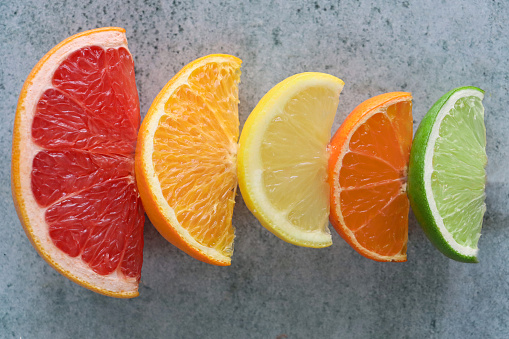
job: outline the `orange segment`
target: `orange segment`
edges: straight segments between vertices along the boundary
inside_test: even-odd
[[[238,74],[239,70],[235,67],[217,67],[217,64],[207,64],[193,71],[188,81],[190,87],[196,92],[201,94],[204,101],[209,107],[213,107],[212,113],[217,115],[217,120],[223,127],[227,136],[231,137],[237,140],[239,136],[238,101],[238,83],[239,79]]]
[[[331,154],[329,161],[328,178],[331,191],[331,223],[341,236],[357,251],[368,258],[379,261],[406,261],[409,204],[406,194],[406,179],[412,134],[411,94],[402,92],[394,92],[377,96],[366,101],[360,105],[350,114],[331,140],[329,147]]]
[[[144,120],[139,133],[136,160],[137,177],[141,196],[149,217],[153,224],[166,239],[190,255],[205,262],[218,265],[229,265],[233,251],[234,230],[232,224],[232,217],[237,184],[236,165],[237,140],[239,135],[238,104],[238,84],[240,80],[240,59],[226,55],[212,55],[194,61],[178,73],[163,89],[154,101]]]
[[[392,166],[400,168],[404,166],[404,160],[401,154],[399,143],[389,118],[386,114],[378,113],[373,115],[366,121],[359,126],[352,136],[349,143],[349,151],[366,155],[386,162]]]
[[[393,198],[399,194],[401,187],[401,183],[396,181],[381,184],[371,185],[364,187],[356,187],[348,189],[342,189],[340,195],[341,211],[344,223],[352,232],[356,232],[356,230],[365,226],[375,217],[391,202]]]
[[[402,261],[402,255],[406,256],[407,238],[408,218],[409,204],[406,195],[402,194],[397,196],[388,203],[387,207],[383,208],[370,222],[354,232],[356,239],[361,246],[366,249],[370,249],[376,253],[376,257],[370,258],[379,261],[390,261],[380,259],[383,258],[392,257],[394,261]]]
[[[391,122],[394,130],[395,135],[400,145],[401,151],[406,163],[408,163],[409,157],[409,153],[411,148],[413,131],[412,105],[411,101],[403,101],[392,105],[387,108],[387,115]]]

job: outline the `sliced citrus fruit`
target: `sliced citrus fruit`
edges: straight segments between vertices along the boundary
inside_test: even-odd
[[[142,264],[144,213],[134,180],[134,154],[137,132],[140,120],[138,96],[135,81],[133,60],[128,50],[124,29],[111,27],[87,31],[68,38],[48,52],[33,69],[25,82],[19,99],[14,126],[11,173],[13,198],[19,217],[28,237],[41,256],[63,275],[85,287],[103,294],[118,297],[137,297]]]
[[[339,96],[344,84],[342,80],[328,74],[308,72],[295,75],[284,80],[269,91],[261,100],[249,116],[244,126],[240,140],[238,169],[240,190],[247,206],[263,226],[280,238],[295,245],[318,248],[329,246],[333,243],[328,227],[329,203],[327,177],[327,163],[328,159],[327,146],[331,133],[331,129],[339,102]]]
[[[355,108],[345,120],[333,137],[330,143],[329,176],[331,207],[330,220],[335,229],[349,244],[363,256],[378,261],[406,261],[409,204],[406,192],[407,169],[412,138],[412,98],[410,93],[400,92],[393,92],[380,95],[367,100]]]
[[[487,163],[486,146],[486,132],[484,124],[484,109],[482,103],[484,92],[477,87],[460,87],[445,94],[431,108],[422,121],[416,133],[411,153],[408,187],[411,206],[423,230],[434,245],[449,258],[465,262],[477,262],[478,245],[485,208],[485,186],[486,180],[485,167]]]
[[[136,174],[140,192],[148,217],[161,234],[170,242],[196,259],[215,265],[230,265],[233,251],[234,230],[232,224],[232,216],[237,183],[236,166],[237,143],[239,132],[238,103],[238,86],[240,79],[241,60],[233,56],[217,54],[204,57],[191,62],[169,81],[154,100],[140,128],[136,153]]]

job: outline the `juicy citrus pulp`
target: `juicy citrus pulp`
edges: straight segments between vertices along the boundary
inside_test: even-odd
[[[218,265],[230,265],[233,249],[234,230],[232,226],[232,216],[237,183],[236,166],[237,143],[239,132],[238,107],[238,89],[241,60],[233,56],[217,54],[197,59],[185,67],[166,84],[152,104],[141,126],[136,154],[136,172],[140,193],[149,218],[161,234],[169,241],[190,255],[205,262]]]
[[[379,261],[406,261],[409,204],[406,194],[406,179],[412,134],[412,98],[410,93],[394,92],[380,95],[367,100],[352,111],[332,138],[329,146],[331,154],[329,162],[329,177],[331,210],[330,221],[341,236],[359,253],[371,259]]]
[[[135,82],[133,60],[128,50],[124,30],[120,28],[102,28],[78,34],[67,39],[52,49],[34,68],[27,79],[21,93],[16,114],[12,150],[12,188],[15,205],[26,234],[42,257],[65,276],[94,291],[116,297],[136,297],[142,264],[144,213],[134,180],[134,153],[138,126],[140,121],[138,97]]]
[[[343,81],[330,75],[321,73],[301,73],[288,78],[271,89],[261,100],[247,119],[240,138],[239,161],[239,186],[246,204],[263,226],[285,241],[301,246],[314,247],[325,247],[333,244],[328,226],[329,206],[327,176],[327,164],[328,158],[327,147],[335,114],[339,103],[339,95],[344,85]]]
[[[474,87],[461,87],[447,93],[430,109],[417,130],[411,156],[409,180],[409,191],[412,207],[423,229],[435,246],[445,254],[456,260],[468,262],[477,262],[477,245],[480,235],[485,207],[485,167],[487,163],[486,149],[486,133],[484,124],[483,91]]]

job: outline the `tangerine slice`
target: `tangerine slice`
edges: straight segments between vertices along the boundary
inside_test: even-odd
[[[18,214],[27,235],[40,255],[63,275],[85,287],[100,293],[117,297],[136,297],[142,266],[144,213],[134,179],[134,153],[140,120],[138,96],[135,82],[133,60],[128,50],[124,28],[102,28],[81,33],[68,38],[48,52],[34,68],[28,77],[21,93],[16,114],[13,140],[12,163],[13,197]]]
[[[410,150],[412,138],[412,98],[410,93],[394,92],[380,95],[369,99],[353,110],[333,137],[329,146],[331,154],[329,159],[328,178],[330,189],[331,208],[330,221],[339,234],[356,250],[364,256],[377,261],[406,261],[409,203],[406,193],[406,185]]]

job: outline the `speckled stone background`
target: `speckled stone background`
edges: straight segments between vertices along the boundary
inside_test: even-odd
[[[508,114],[509,46],[509,3],[504,1],[350,1],[207,1],[36,1],[1,1],[0,7],[0,181],[0,330],[0,338],[450,338],[509,338],[509,231],[507,206],[509,201]],[[333,231],[334,246],[321,250],[301,248],[286,244],[261,227],[238,196],[233,222],[236,227],[235,251],[231,267],[215,267],[194,260],[165,241],[150,223],[146,223],[144,261],[139,297],[131,300],[118,300],[95,294],[65,279],[42,260],[28,242],[14,209],[10,191],[10,149],[17,96],[29,71],[50,48],[73,33],[102,26],[120,26],[126,28],[129,46],[134,56],[142,117],[161,88],[180,68],[197,57],[216,52],[235,54],[244,60],[240,97],[241,126],[265,92],[288,76],[305,71],[323,71],[345,80],[334,131],[348,112],[365,99],[386,91],[403,90],[413,92],[415,128],[431,105],[448,90],[461,85],[475,85],[484,88],[489,159],[487,193],[487,211],[480,246],[480,264],[461,264],[448,259],[430,245],[411,213],[409,231],[408,263],[376,263],[358,255]]]

